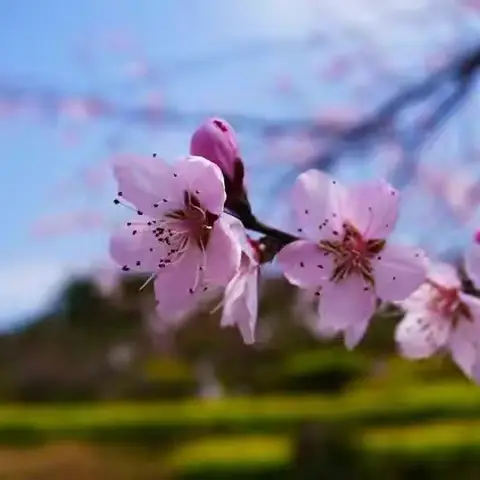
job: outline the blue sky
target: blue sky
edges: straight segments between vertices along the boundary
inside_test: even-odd
[[[139,58],[137,54],[117,54],[105,51],[106,38],[119,31],[128,33],[138,47],[164,74],[157,86],[168,104],[189,112],[221,112],[242,113],[272,118],[304,117],[313,113],[316,105],[349,105],[351,98],[348,89],[340,86],[319,86],[317,69],[320,62],[327,63],[333,54],[328,46],[313,48],[298,47],[299,41],[327,31],[331,43],[340,51],[348,45],[339,26],[362,30],[400,61],[400,67],[408,72],[410,62],[418,61],[421,51],[427,51],[431,33],[411,38],[401,30],[391,31],[375,18],[388,2],[344,0],[343,7],[327,15],[325,3],[317,0],[87,0],[77,1],[45,0],[34,9],[32,0],[0,0],[0,79],[32,86],[50,85],[71,93],[92,92],[127,106],[141,102],[148,88],[121,77],[128,63]],[[135,124],[118,125],[101,122],[89,128],[76,148],[65,148],[59,140],[61,122],[20,116],[0,120],[0,196],[4,229],[0,241],[0,320],[5,324],[32,312],[47,303],[68,274],[106,255],[106,234],[89,234],[41,240],[31,235],[31,224],[47,213],[63,212],[87,204],[103,211],[110,208],[109,194],[91,198],[79,193],[58,201],[51,192],[54,185],[78,172],[80,167],[102,161],[110,154],[104,141],[113,130],[125,137],[124,150],[140,153],[155,152],[170,157],[186,153],[190,130],[163,129],[148,135]],[[271,92],[276,78],[286,73],[295,80],[297,88],[290,96],[280,98]],[[86,44],[96,52],[95,68],[83,68],[74,58],[79,46]],[[241,136],[242,145],[254,161],[261,155],[261,145],[251,137]],[[386,12],[393,21],[410,5],[421,6],[429,2],[398,1],[390,4],[403,9]],[[448,38],[453,34],[448,29],[437,34]]]

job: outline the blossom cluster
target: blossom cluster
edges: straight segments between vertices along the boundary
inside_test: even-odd
[[[148,273],[154,284],[158,315],[165,320],[175,318],[195,308],[202,300],[220,292],[223,296],[221,326],[238,326],[245,344],[255,343],[259,278],[261,266],[274,261],[290,283],[301,289],[314,290],[318,301],[317,331],[342,335],[347,348],[354,348],[361,340],[379,306],[386,302],[394,303],[406,313],[396,328],[395,337],[401,354],[410,359],[426,358],[439,351],[448,351],[467,377],[480,382],[480,299],[463,291],[461,281],[454,267],[428,258],[422,250],[396,244],[390,240],[399,213],[400,193],[383,179],[347,187],[320,171],[312,169],[300,174],[293,188],[291,199],[297,224],[294,234],[275,229],[259,221],[252,212],[244,182],[244,168],[234,130],[225,120],[213,118],[201,125],[191,138],[189,155],[171,165],[156,158],[130,160],[120,157],[113,167],[118,186],[118,196],[114,203],[129,206],[136,216],[111,237],[110,254],[123,270]],[[477,238],[468,249],[465,260],[466,271],[473,282],[480,287],[480,245]],[[251,231],[263,235],[253,237]]]

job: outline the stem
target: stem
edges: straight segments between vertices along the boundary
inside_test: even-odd
[[[247,216],[243,216],[241,220],[245,228],[272,237],[277,240],[278,240],[282,247],[297,240],[298,238],[288,233],[283,231],[267,225],[260,221],[252,214]]]
[[[227,211],[233,215],[241,221],[246,229],[260,233],[261,233],[278,241],[280,248],[299,239],[293,235],[265,224],[257,219],[252,211],[249,203],[246,198],[239,198],[227,205]]]

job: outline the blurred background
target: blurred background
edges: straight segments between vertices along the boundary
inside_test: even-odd
[[[480,2],[471,0],[113,0],[57,1],[0,0],[0,202],[3,208],[0,257],[0,480],[61,479],[363,479],[480,479],[480,390],[463,377],[446,356],[415,363],[399,359],[393,340],[395,314],[376,318],[364,342],[353,352],[347,352],[339,341],[325,341],[315,334],[313,299],[292,289],[273,269],[264,271],[256,346],[245,347],[236,329],[219,329],[219,316],[202,310],[174,326],[163,325],[152,313],[153,291],[138,291],[143,279],[122,275],[108,258],[108,235],[122,214],[111,203],[116,191],[109,168],[115,156],[158,156],[171,160],[188,153],[189,138],[199,123],[212,115],[224,117],[238,130],[252,202],[259,216],[287,229],[290,224],[289,206],[283,200],[298,172],[313,166],[328,171],[346,183],[383,176],[403,192],[403,211],[395,236],[425,248],[430,256],[461,264],[462,252],[479,225],[477,207],[480,195],[478,70],[480,66]]]

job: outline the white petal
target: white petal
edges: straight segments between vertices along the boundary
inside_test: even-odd
[[[250,344],[254,343],[255,337],[255,328],[257,319],[258,301],[258,268],[249,271],[245,270],[237,274],[227,287],[225,294],[224,306],[221,323],[222,327],[237,325],[245,343]]]
[[[414,359],[426,358],[431,356],[446,344],[449,338],[451,327],[451,319],[446,318],[434,315],[427,311],[420,310],[418,311],[408,312],[401,322],[398,325],[395,332],[395,339],[399,347],[401,353],[403,357]]]
[[[472,374],[474,365],[477,355],[477,349],[474,343],[475,341],[476,333],[473,324],[467,320],[460,320],[457,325],[452,331],[449,342],[449,347],[454,361],[462,370],[466,376],[470,377]]]
[[[441,262],[437,262],[427,261],[427,275],[429,279],[447,288],[461,288],[461,282],[456,268],[449,264]]]

